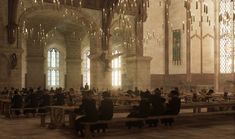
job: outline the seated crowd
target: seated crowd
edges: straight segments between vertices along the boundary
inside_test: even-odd
[[[92,88],[94,89],[89,90],[89,86],[85,86],[80,88],[80,94],[72,89],[66,91],[61,88],[53,89],[50,90],[38,88],[34,90],[35,89],[30,88],[28,89],[24,88],[20,90],[12,88],[10,89],[5,88],[0,92],[0,96],[8,96],[11,101],[11,108],[15,109],[14,114],[16,115],[25,114],[23,115],[31,114],[35,115],[37,109],[37,113],[45,113],[49,109],[43,109],[48,106],[79,105],[79,109],[76,109],[75,112],[78,116],[83,116],[76,119],[75,124],[76,133],[82,136],[84,131],[84,125],[81,123],[88,122],[95,122],[101,120],[110,120],[113,118],[114,104],[114,95],[109,92],[111,91],[102,91],[99,93],[98,89]],[[170,115],[175,115],[179,114],[181,105],[181,101],[179,89],[175,88],[168,93],[167,95],[163,93],[163,88],[157,88],[153,91],[145,90],[147,91],[140,91],[137,87],[133,90],[135,91],[129,90],[118,96],[127,96],[130,98],[137,97],[141,98],[137,106],[133,106],[133,108],[129,114],[128,114],[127,118],[144,118],[157,116]],[[158,125],[159,121],[154,119],[149,119],[144,122],[142,121],[130,121],[126,122],[126,125],[129,129],[133,127],[137,127],[141,128],[146,124],[150,127]],[[105,124],[98,124],[91,127],[91,131],[96,130],[98,133],[101,129],[105,132],[108,126]],[[160,121],[163,124],[167,126],[171,126],[175,119],[168,118]],[[93,99],[95,95],[100,95],[103,99],[97,103],[97,99]],[[213,90],[209,90],[206,94],[208,97],[215,92]],[[198,96],[193,93],[192,101],[196,102]],[[76,96],[81,96],[80,100],[76,99]],[[18,109],[23,108],[23,113]],[[224,95],[225,99],[227,97],[225,93]],[[80,103],[75,102],[79,101]]]
[[[161,92],[160,89],[154,89],[156,90],[152,93],[148,90],[144,92],[140,91],[140,95],[141,99],[138,106],[134,106],[133,110],[130,113],[127,117],[128,118],[146,118],[150,116],[172,115],[176,115],[179,113],[181,105],[181,101],[180,101],[178,89],[172,90],[169,95],[169,99],[170,98],[166,104],[166,99],[161,96]],[[99,108],[100,109],[96,109],[96,102],[92,97],[92,91],[90,91],[83,95],[82,105],[81,103],[80,107],[76,111],[78,115],[83,115],[83,116],[77,119],[75,123],[75,125],[76,133],[81,135],[82,137],[84,130],[84,126],[81,122],[95,122],[99,120],[111,120],[113,116],[113,104],[112,99],[109,92],[103,92],[103,99]],[[126,125],[129,129],[132,127],[139,127],[139,128],[143,127],[144,123],[144,122],[136,121],[130,121],[132,122],[127,122]],[[95,129],[99,132],[100,128],[101,129],[105,132],[105,128],[106,130],[107,126],[106,124],[96,124],[98,125],[91,126],[91,130],[93,133]],[[160,122],[167,126],[167,125],[171,125],[175,121],[174,120],[170,118],[171,119],[164,119]],[[147,120],[145,123],[149,125],[150,127],[153,126],[157,126],[158,122],[158,120]]]

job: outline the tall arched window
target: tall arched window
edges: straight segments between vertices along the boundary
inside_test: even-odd
[[[83,86],[87,83],[90,87],[90,58],[89,60],[90,51],[89,50],[85,50],[83,53],[82,60],[83,60],[82,65],[83,80]]]
[[[59,87],[60,85],[60,53],[57,49],[53,48],[51,49],[48,50],[47,64],[48,62],[47,71],[47,81],[48,87],[54,87],[52,88]]]
[[[234,40],[234,25],[235,27],[234,15],[233,11],[235,8],[234,2],[231,0],[221,0],[220,5],[220,18],[219,16],[220,22],[220,72],[223,73],[230,73],[234,72],[235,68],[234,67],[234,57],[235,52],[234,47],[235,49]]]
[[[122,66],[120,65],[122,64],[121,60],[121,56],[118,56],[112,60],[112,86],[115,87],[121,87],[121,79],[122,81],[121,74],[122,76],[121,70]],[[113,53],[113,55],[118,55],[120,52],[117,50],[116,49]]]

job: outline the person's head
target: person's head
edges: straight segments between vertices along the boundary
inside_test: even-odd
[[[15,95],[18,95],[18,91],[16,89],[14,92]]]
[[[34,92],[32,87],[31,89],[30,87],[29,92],[31,94]]]
[[[92,99],[92,96],[93,92],[91,91],[86,91],[84,94],[84,98],[87,99]]]
[[[174,90],[178,92],[179,91],[178,87],[175,87]]]
[[[72,88],[69,89],[70,92],[74,92],[74,89]]]
[[[154,90],[154,94],[160,94],[161,92],[159,88],[157,88]]]
[[[150,96],[150,94],[142,91],[140,94],[141,99],[148,99]]]
[[[170,97],[179,97],[179,93],[175,90],[172,90],[170,93]]]
[[[106,91],[105,90],[102,94],[102,97],[105,99],[110,97],[111,96],[110,92]]]
[[[208,91],[212,93],[215,91],[211,89]]]

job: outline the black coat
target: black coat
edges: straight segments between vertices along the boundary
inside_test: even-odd
[[[166,110],[165,103],[165,98],[164,98],[157,94],[156,94],[152,96],[151,99],[152,107],[151,111],[151,115],[155,116],[162,115],[164,114]]]
[[[89,122],[97,121],[98,119],[98,113],[96,108],[96,104],[95,100],[91,99],[85,99],[80,106],[79,110],[78,111],[79,114],[83,114],[86,118],[86,121],[91,121]]]
[[[113,108],[113,103],[111,99],[105,99],[101,101],[101,105],[99,109],[99,116],[100,120],[111,120],[113,116],[113,110],[114,106]]]
[[[18,95],[13,96],[12,101],[12,107],[15,108],[21,108],[23,103],[23,101],[22,96],[17,94]]]
[[[181,105],[181,101],[179,97],[172,97],[172,98],[169,102],[167,106],[167,110],[166,114],[172,115],[176,115],[179,114]]]
[[[56,99],[55,105],[64,105],[65,103],[65,95],[62,93],[58,93],[58,95],[57,93],[55,97]]]
[[[26,107],[29,108],[33,108],[38,107],[40,99],[40,96],[38,94],[34,93],[30,94],[26,99],[26,105],[27,103]]]
[[[40,105],[41,107],[46,106],[50,106],[50,95],[46,94],[43,94],[41,98],[41,103]]]
[[[150,114],[150,102],[148,100],[142,99],[140,102],[139,106],[135,109],[137,110],[135,110],[128,115],[128,117],[132,117],[143,118],[148,117]]]

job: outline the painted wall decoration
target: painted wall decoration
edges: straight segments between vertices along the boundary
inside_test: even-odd
[[[10,55],[10,59],[11,69],[15,69],[17,65],[17,55],[14,53]]]
[[[181,65],[181,32],[179,28],[178,30],[174,30],[173,33],[173,52],[172,50],[173,54],[173,64],[176,65]]]

